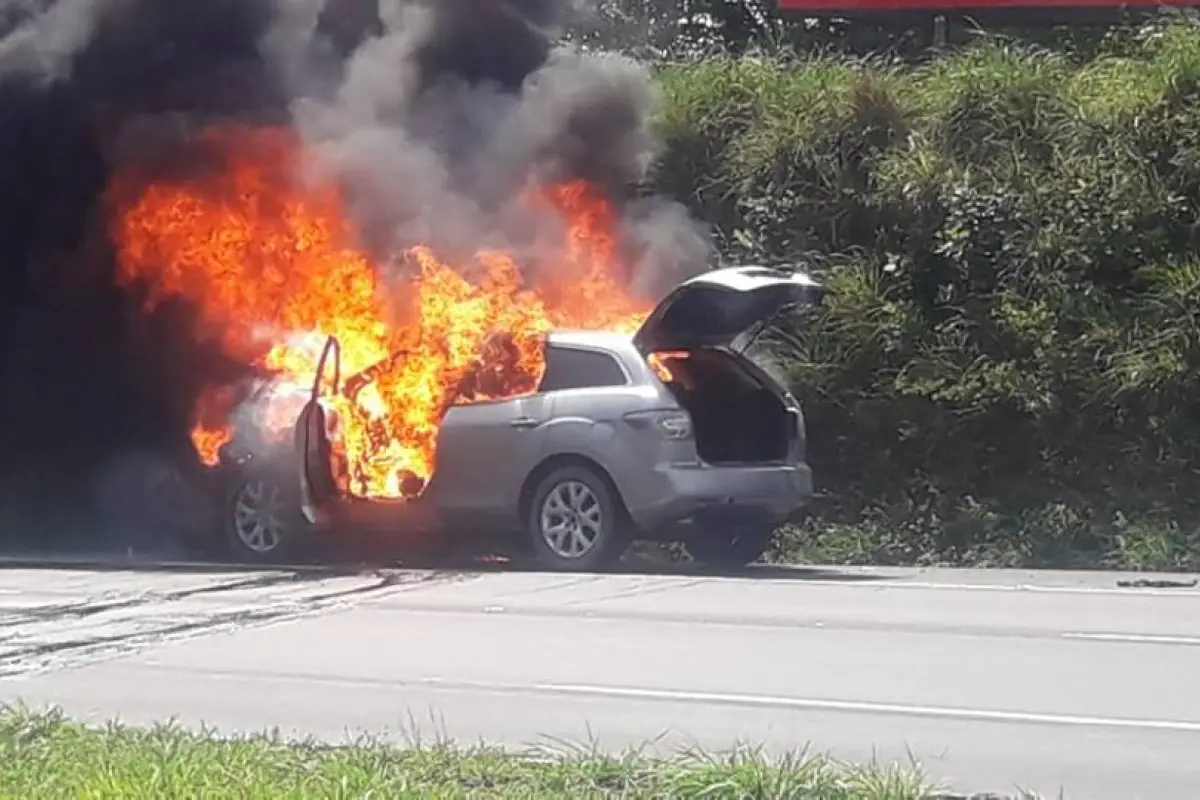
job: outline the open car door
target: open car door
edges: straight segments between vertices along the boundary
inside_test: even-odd
[[[340,345],[335,337],[330,336],[326,341],[319,360],[309,401],[305,405],[296,423],[295,436],[297,460],[299,464],[302,512],[311,524],[327,521],[332,505],[337,502],[339,493],[333,470],[332,449],[327,432],[327,410],[321,403],[322,394],[336,395],[340,387]],[[327,385],[325,380],[327,372],[331,375]]]

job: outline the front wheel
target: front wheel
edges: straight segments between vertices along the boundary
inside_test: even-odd
[[[707,534],[687,542],[686,547],[693,559],[707,566],[722,568],[743,567],[755,562],[765,553],[774,532],[774,527],[755,525],[708,532]]]
[[[298,554],[309,527],[300,510],[298,488],[281,476],[268,471],[250,471],[239,476],[231,487],[225,515],[226,536],[233,558],[250,562],[282,562],[294,557]]]
[[[534,552],[539,562],[552,569],[566,571],[589,571],[609,566],[621,557],[628,542],[623,510],[616,492],[593,470],[578,465],[555,469],[539,483],[529,510],[527,526]]]

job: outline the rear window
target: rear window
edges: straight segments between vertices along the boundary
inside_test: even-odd
[[[573,389],[623,386],[629,383],[624,371],[613,356],[596,351],[570,348],[551,345],[546,349],[546,368],[539,388],[539,392],[546,392]]]

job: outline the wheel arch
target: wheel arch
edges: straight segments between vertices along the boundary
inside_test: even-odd
[[[518,501],[517,514],[518,522],[523,526],[528,518],[535,493],[541,482],[556,469],[573,466],[585,468],[593,472],[603,481],[610,492],[619,514],[627,521],[629,516],[624,499],[616,482],[608,470],[595,459],[579,453],[558,453],[544,458],[526,477],[521,488]]]

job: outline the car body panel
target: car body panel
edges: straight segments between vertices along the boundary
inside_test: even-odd
[[[624,386],[552,390],[500,404],[452,406],[440,426],[435,476],[438,506],[447,519],[490,523],[507,527],[520,525],[518,502],[527,479],[540,463],[557,456],[577,456],[602,464],[619,464],[627,456],[623,414],[646,406],[648,400],[670,405],[674,401],[661,395],[662,389],[646,382],[651,373],[627,334],[564,332],[549,334],[546,345],[565,350],[582,350],[601,353],[617,361],[629,382]],[[516,435],[496,430],[481,430],[487,426],[504,427],[500,418],[477,413],[486,406],[512,404],[523,410],[517,416],[536,424],[516,429]]]
[[[628,413],[654,408],[670,408],[670,401],[659,397],[653,389],[632,386],[614,390],[571,390],[549,393],[553,406],[553,421],[547,425],[544,434],[546,438],[545,457],[579,456],[595,463],[605,471],[623,498],[638,496],[636,480],[645,464],[658,460],[657,443],[654,439],[641,436],[622,419]]]
[[[512,500],[520,491],[523,479],[540,461],[546,445],[545,428],[551,420],[551,400],[543,394],[500,401],[451,406],[440,425],[435,453],[436,506],[444,516],[466,523],[483,523],[511,517]]]

